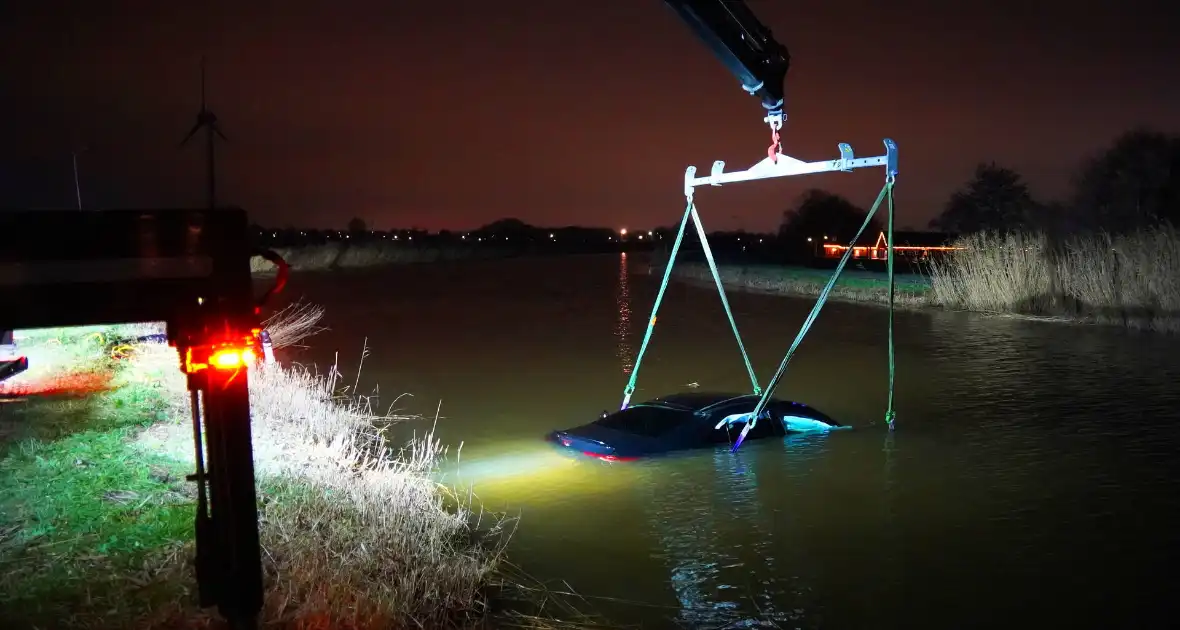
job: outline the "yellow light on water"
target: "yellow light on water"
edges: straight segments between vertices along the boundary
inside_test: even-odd
[[[448,486],[471,487],[485,500],[493,499],[514,502],[527,498],[542,502],[548,497],[565,501],[572,495],[591,496],[623,492],[634,482],[634,462],[605,462],[600,460],[563,454],[550,444],[529,443],[498,443],[493,453],[468,458],[467,453],[454,465],[443,472],[443,483]]]

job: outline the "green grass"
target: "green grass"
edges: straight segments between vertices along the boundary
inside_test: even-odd
[[[183,480],[184,471],[173,461],[128,447],[136,432],[131,426],[100,431],[82,431],[55,442],[25,441],[0,463],[0,601],[7,627],[31,627],[53,620],[62,625],[117,627],[129,619],[142,618],[163,603],[171,604],[187,593],[182,582],[155,579],[169,556],[192,538],[194,508]]]
[[[139,328],[30,331],[19,342],[30,357],[31,368],[16,384],[18,390],[68,389],[70,385],[101,383],[103,391],[41,395],[0,404],[0,614],[5,627],[118,627],[130,619],[144,618],[160,601],[174,602],[185,594],[183,582],[155,579],[156,575],[192,536],[193,505],[180,462],[133,447],[136,435],[145,427],[168,417],[168,391],[146,371],[138,373],[123,369],[128,363],[111,358],[128,354],[125,341],[145,332]],[[106,375],[97,381],[89,376]]]
[[[156,579],[192,537],[194,511],[190,485],[182,481],[186,472],[179,461],[134,447],[134,440],[141,430],[170,416],[169,391],[154,376],[161,369],[124,369],[143,365],[113,358],[133,355],[129,341],[158,329],[130,326],[24,331],[18,342],[30,358],[30,370],[5,384],[0,392],[11,395],[0,407],[0,618],[5,628],[38,627],[122,627],[130,619],[143,619],[162,602],[175,602],[187,592],[182,581]],[[13,401],[12,393],[29,395]]]

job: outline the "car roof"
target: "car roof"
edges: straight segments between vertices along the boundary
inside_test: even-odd
[[[654,399],[638,405],[653,407],[662,407],[679,410],[708,413],[716,407],[726,404],[739,402],[756,403],[762,396],[755,394],[743,394],[720,392],[693,392],[674,394]],[[792,401],[786,401],[772,397],[768,402],[776,404],[785,404],[793,407],[811,409],[807,404]]]
[[[691,393],[680,393],[654,399],[647,404],[654,406],[663,406],[695,411],[701,411],[722,403],[735,402],[745,399],[757,399],[756,395],[716,392],[695,392]]]

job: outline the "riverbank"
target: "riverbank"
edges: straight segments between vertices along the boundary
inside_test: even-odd
[[[734,265],[718,264],[718,270],[725,288],[746,292],[816,299],[829,280],[833,270],[773,265]],[[829,300],[850,303],[886,305],[888,301],[888,284],[886,274],[857,270],[845,270],[831,291]],[[929,278],[912,274],[896,276],[895,302],[898,306],[916,308],[931,306],[933,298]],[[677,281],[706,288],[716,287],[707,264],[695,263],[677,263],[671,277]],[[664,265],[652,265],[647,273],[658,277],[664,272]]]
[[[903,274],[896,277],[896,304],[902,308],[934,308],[1013,316],[1035,317],[1055,321],[1109,325],[1180,334],[1180,231],[1167,226],[1116,237],[1105,235],[1076,236],[1056,243],[1042,234],[981,234],[962,239],[956,244],[964,247],[929,265],[929,274]],[[815,299],[822,290],[833,270],[767,265],[719,265],[722,282],[728,289]],[[886,274],[847,269],[832,290],[831,301],[883,305],[889,300]],[[679,262],[673,272],[675,280],[701,286],[714,286],[706,264]],[[663,265],[656,263],[648,271],[655,276],[663,273]]]
[[[469,246],[447,245],[416,245],[406,242],[394,242],[382,240],[354,244],[343,242],[276,248],[276,252],[287,262],[292,271],[316,271],[371,267],[387,265],[442,262],[447,261],[492,259],[508,257],[513,253],[506,249],[489,245]],[[274,266],[260,256],[251,258],[251,272],[255,274],[267,274],[274,272]]]
[[[5,628],[206,628],[212,612],[197,609],[191,568],[195,490],[184,478],[193,468],[193,445],[185,385],[174,348],[142,340],[159,329],[118,327],[36,331],[20,341],[30,360],[30,370],[0,385],[0,579],[0,617]],[[266,586],[263,623],[270,627],[438,627],[481,622],[488,614],[490,592],[502,578],[503,520],[471,514],[467,502],[437,485],[430,477],[446,450],[430,433],[429,419],[377,413],[361,395],[337,389],[338,371],[322,375],[272,364],[251,370],[251,401]],[[294,343],[315,325],[315,311],[302,310],[294,323],[268,322],[278,345]],[[424,422],[418,438],[398,448],[386,443],[380,428],[390,422]]]

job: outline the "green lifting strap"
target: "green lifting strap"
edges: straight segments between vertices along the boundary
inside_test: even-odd
[[[894,215],[893,182],[892,178],[887,181],[888,208],[887,235],[886,245],[887,251],[888,296],[888,370],[889,374],[888,389],[888,400],[885,418],[889,430],[893,432],[895,419],[894,400],[895,365],[894,322],[895,280],[894,271]]]
[[[684,237],[689,219],[693,221],[723,306],[735,337],[756,396],[762,392],[727,299],[722,281],[708,242],[707,236],[694,203],[690,196],[676,236],[652,310],[641,346],[636,358],[629,381],[624,390],[624,397],[620,410],[626,409],[634,392],[641,363],[652,336],[659,309],[671,276],[672,269]]]
[[[849,246],[840,260],[835,271],[822,291],[775,373],[764,390],[760,399],[730,451],[735,453],[751,429],[753,429],[785,373],[792,357],[829,297],[830,293],[852,254],[854,245],[861,237],[884,200],[888,197],[889,206],[888,211],[889,216],[887,242],[888,257],[889,291],[889,399],[886,418],[892,430],[894,415],[892,406],[893,400],[894,363],[892,327],[894,284],[892,261],[893,257],[893,199],[892,192],[894,177],[890,175]]]

